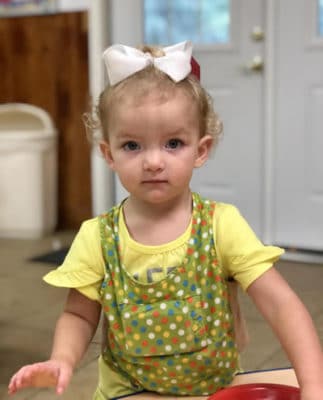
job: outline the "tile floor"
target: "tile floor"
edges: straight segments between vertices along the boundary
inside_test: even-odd
[[[65,289],[52,288],[42,282],[41,277],[54,266],[48,264],[34,263],[27,261],[32,257],[50,251],[54,242],[60,241],[62,245],[69,245],[75,232],[62,232],[39,240],[24,240],[0,239],[0,255],[1,259],[0,276],[1,287],[0,294],[0,400],[8,400],[7,389],[7,384],[10,377],[19,367],[25,364],[46,359],[50,351],[54,324],[62,308],[66,293]],[[290,365],[278,342],[247,296],[243,295],[241,299],[248,324],[251,340],[248,348],[242,356],[243,367],[247,370],[251,370],[284,367]],[[306,304],[316,324],[320,337],[323,343],[323,264],[308,264],[284,260],[278,263],[277,267]],[[60,399],[67,400],[90,400],[97,378],[96,362],[100,347],[100,336],[98,331],[84,360],[76,372],[69,389]],[[10,398],[14,400],[49,400],[57,398],[51,390],[26,390]]]

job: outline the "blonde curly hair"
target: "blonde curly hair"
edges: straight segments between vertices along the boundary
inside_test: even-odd
[[[176,83],[167,75],[152,64],[132,75],[115,85],[107,85],[100,95],[98,100],[98,104],[90,111],[84,114],[83,118],[86,128],[87,135],[90,142],[94,143],[103,140],[109,142],[109,124],[113,108],[118,104],[122,104],[122,100],[130,95],[138,103],[151,92],[156,90],[161,99],[167,99],[176,90],[183,90],[198,106],[200,134],[202,138],[205,135],[211,135],[213,139],[213,148],[217,145],[222,134],[223,126],[221,121],[214,110],[213,99],[202,86],[197,78],[191,74],[183,80]],[[138,48],[146,53],[150,53],[154,57],[160,57],[165,54],[161,48],[152,46],[145,45]]]

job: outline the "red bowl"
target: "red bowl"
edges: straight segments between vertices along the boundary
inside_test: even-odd
[[[214,394],[209,397],[208,400],[300,400],[300,391],[298,388],[286,385],[279,384],[261,383],[257,383],[253,384],[248,384],[238,385],[230,387],[225,388]]]

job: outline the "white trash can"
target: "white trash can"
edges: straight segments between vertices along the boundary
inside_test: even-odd
[[[0,238],[39,238],[54,231],[57,221],[57,133],[49,114],[42,109],[29,104],[15,103],[0,104]]]

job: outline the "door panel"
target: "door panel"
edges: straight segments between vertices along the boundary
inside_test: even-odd
[[[195,171],[192,183],[192,188],[211,198],[235,204],[246,217],[253,228],[260,237],[263,232],[262,181],[263,167],[262,161],[263,145],[262,135],[263,129],[263,72],[251,70],[251,64],[254,57],[263,57],[263,41],[252,39],[252,33],[255,27],[263,27],[264,21],[263,8],[261,2],[253,0],[243,2],[231,2],[231,24],[232,28],[231,41],[225,49],[217,46],[205,50],[196,46],[195,55],[201,64],[202,82],[214,98],[215,108],[223,122],[224,128],[223,138],[215,152],[204,167]]]
[[[275,150],[276,162],[274,196],[274,242],[287,246],[318,250],[323,250],[323,164],[322,160],[323,138],[322,134],[323,120],[322,112],[323,108],[323,36],[319,35],[318,21],[320,21],[318,14],[318,0],[288,0],[278,3],[277,14],[278,34],[276,38],[277,59],[276,100],[276,127]]]

